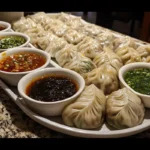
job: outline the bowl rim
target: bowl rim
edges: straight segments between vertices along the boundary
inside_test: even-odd
[[[120,81],[125,87],[129,89],[137,95],[141,97],[150,98],[150,95],[143,94],[136,91],[129,86],[125,81],[123,77],[123,71],[124,73],[127,72],[126,70],[128,70],[128,71],[131,70],[134,68],[144,67],[145,68],[149,68],[150,70],[150,63],[144,62],[133,62],[135,63],[131,63],[123,66],[119,69],[119,75],[118,76]]]
[[[11,48],[5,49],[1,49],[0,47],[0,52],[6,51],[12,49],[23,47],[24,47],[29,44],[30,40],[30,37],[26,34],[18,32],[0,32],[0,36],[12,36],[10,35],[14,36],[18,36],[23,37],[26,41],[26,42],[18,46]]]
[[[36,48],[24,47],[22,47],[18,48],[20,47],[16,48],[10,49],[7,51],[3,51],[5,52],[0,53],[0,56],[4,54],[3,53],[15,52],[18,53],[15,51],[23,50],[27,50],[27,52],[31,51],[32,52],[36,52],[41,54],[42,52],[42,55],[46,58],[46,62],[41,66],[40,67],[33,70],[21,72],[9,72],[1,70],[0,69],[0,73],[6,74],[9,75],[7,74],[12,75],[18,75],[27,74],[40,69],[46,66],[50,63],[51,59],[50,55],[46,52]],[[8,56],[14,55],[13,54],[9,55],[8,53]],[[1,62],[1,58],[0,60]]]
[[[0,33],[3,32],[5,32],[11,29],[11,24],[7,22],[3,21],[0,21],[0,25],[6,25],[7,27],[3,30],[0,31]]]
[[[63,68],[46,68],[42,69],[40,71],[36,71],[26,75],[20,79],[20,80],[17,87],[18,89],[18,91],[22,98],[24,98],[26,102],[26,98],[29,101],[34,102],[34,103],[43,105],[48,104],[59,104],[63,103],[67,101],[70,101],[77,96],[79,96],[84,89],[85,87],[85,81],[83,77],[81,75],[74,71],[69,69]],[[44,73],[45,71],[49,71],[47,72],[51,73],[51,71],[55,71],[66,72],[70,74],[75,76],[75,77],[79,79],[79,81],[81,84],[81,85],[76,93],[70,97],[67,98],[62,100],[52,102],[48,102],[40,101],[34,99],[30,97],[20,88],[23,81],[26,80],[27,77],[29,76],[29,77],[35,74],[36,74],[37,77],[39,72],[43,72]],[[28,84],[31,82],[26,83]],[[34,78],[36,78],[35,76]],[[72,78],[71,76],[70,78]]]

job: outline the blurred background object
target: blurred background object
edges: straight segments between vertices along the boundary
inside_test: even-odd
[[[142,29],[142,25],[144,16],[144,12],[140,11],[142,12],[70,12],[74,15],[80,16],[85,20],[91,23],[97,24],[98,25],[115,31],[124,34],[140,39],[140,34]]]
[[[128,35],[133,36],[131,37],[136,37],[135,32],[136,32],[138,31],[134,31],[136,27],[136,23],[138,22],[138,28],[142,27],[141,26],[144,13],[145,12],[97,12],[96,23],[97,25],[101,25],[105,27],[109,26],[107,27],[114,30],[115,30],[119,32],[119,29],[122,29],[124,27],[120,25],[120,28],[118,25],[118,28],[118,29],[113,26],[116,21],[120,21],[118,22],[125,24],[130,24],[129,29]],[[139,36],[139,33],[138,34]]]
[[[0,19],[1,21],[5,21],[11,23],[14,21],[18,20],[19,19],[23,16],[24,16],[24,12],[0,12]]]
[[[144,16],[142,24],[141,32],[140,37],[141,40],[148,42],[150,42],[150,12],[144,12]]]
[[[32,15],[36,12],[24,12],[24,16],[31,15]]]
[[[144,12],[140,11],[142,12],[67,12],[74,15],[82,17],[85,21],[110,29],[123,34],[128,35],[135,38],[148,42],[150,42],[150,12]],[[0,19],[1,21],[5,21],[11,23],[16,20],[20,19],[23,16],[31,15],[37,12],[0,12]],[[58,12],[45,12],[48,13],[60,13]]]

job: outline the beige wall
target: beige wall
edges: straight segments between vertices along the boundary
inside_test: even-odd
[[[23,15],[24,17],[24,12],[0,12],[0,21],[5,21],[11,23],[14,21],[20,19]]]

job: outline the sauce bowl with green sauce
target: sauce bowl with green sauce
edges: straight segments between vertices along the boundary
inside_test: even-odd
[[[16,48],[25,47],[29,44],[30,40],[29,36],[28,36],[25,34],[17,32],[0,32],[0,52],[6,51],[7,50]]]
[[[20,95],[24,100],[25,103],[33,110],[39,114],[46,116],[57,116],[61,115],[64,108],[75,100],[77,99],[77,98],[81,93],[84,89],[85,85],[85,81],[84,81],[83,77],[74,71],[68,69],[62,68],[46,68],[41,70],[34,72],[28,74],[21,79],[18,84],[18,91]]]
[[[134,63],[132,63],[125,65],[124,66],[120,68],[119,73],[120,86],[122,87],[126,87],[128,88],[142,99],[143,103],[145,107],[150,108],[150,63],[138,62]]]

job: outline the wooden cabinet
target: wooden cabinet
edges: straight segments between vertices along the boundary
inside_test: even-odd
[[[144,15],[142,26],[141,31],[140,40],[147,41],[145,42],[150,42],[150,12],[145,12]]]

